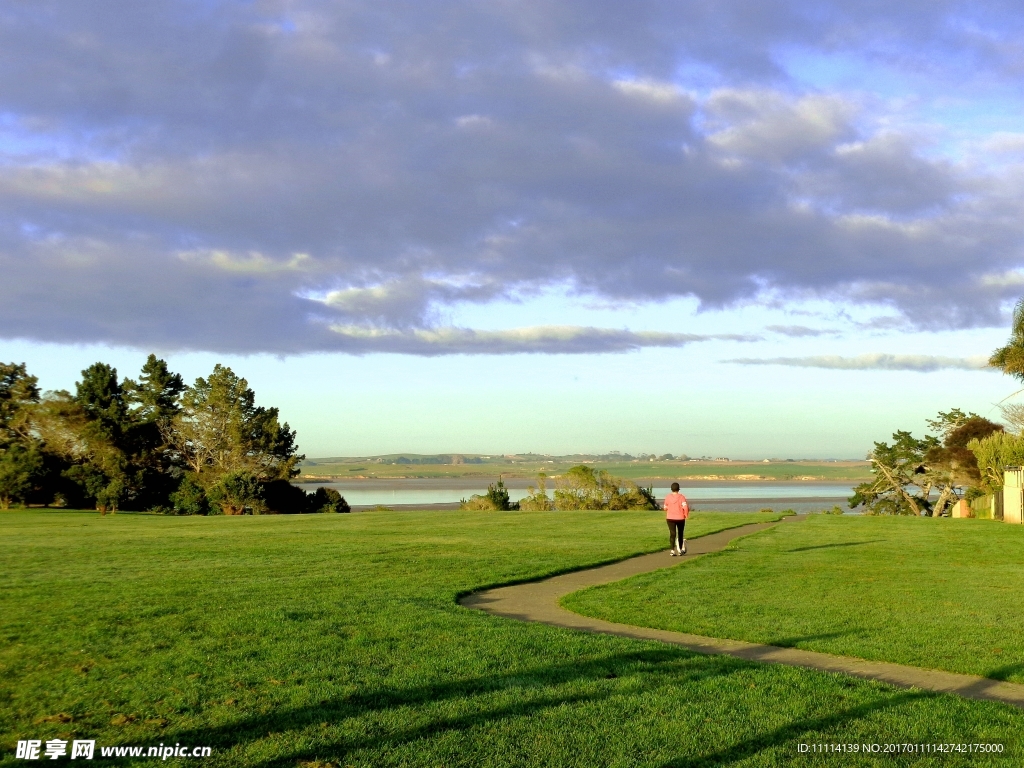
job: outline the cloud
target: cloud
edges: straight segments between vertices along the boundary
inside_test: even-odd
[[[776,333],[794,338],[813,337],[828,335],[837,335],[838,331],[831,329],[815,329],[803,326],[795,325],[769,325],[765,329]]]
[[[692,343],[712,340],[753,341],[760,340],[757,336],[726,334],[705,335],[633,331],[574,326],[540,326],[490,331],[448,327],[426,330],[416,329],[405,331],[385,330],[355,326],[332,326],[331,330],[344,340],[346,350],[354,353],[371,352],[389,352],[429,356],[460,354],[509,354],[522,353],[577,354],[624,352],[651,347],[681,347]]]
[[[952,357],[877,353],[848,357],[827,355],[822,356],[761,358],[734,358],[723,362],[744,365],[777,365],[797,367],[843,370],[889,370],[928,372],[948,369],[963,370],[983,370],[987,368],[987,358],[981,357],[956,358]]]
[[[464,0],[333,2],[108,5],[43,1],[13,7],[0,22],[0,335],[55,341],[103,342],[243,352],[345,349],[330,326],[359,326],[370,335],[352,344],[392,348],[394,335],[441,332],[447,312],[461,303],[487,304],[529,291],[567,285],[576,296],[641,303],[693,296],[704,309],[793,296],[883,306],[920,329],[1002,323],[1002,306],[1021,291],[1013,275],[1024,266],[1024,172],[1007,159],[980,168],[943,159],[915,131],[903,130],[884,99],[807,87],[786,72],[785,51],[838,55],[961,86],[964,80],[1016,83],[1018,54],[1004,42],[1024,30],[1024,12],[1010,3],[823,3],[812,13],[794,0],[630,3],[525,0],[482,4]],[[992,146],[1014,148],[1020,137],[1000,133]]]

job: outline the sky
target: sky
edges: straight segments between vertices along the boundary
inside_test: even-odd
[[[479,0],[65,2],[0,2],[0,360],[26,363],[45,389],[72,389],[83,367],[102,359],[132,377],[152,351],[191,381],[222,361],[248,380],[261,404],[279,407],[309,457],[403,452],[566,453],[612,450],[753,458],[858,458],[896,429],[922,430],[936,411],[957,407],[994,417],[1015,383],[983,365],[1008,336],[1010,310],[1024,292],[1024,8],[1012,2],[724,0],[557,1]]]

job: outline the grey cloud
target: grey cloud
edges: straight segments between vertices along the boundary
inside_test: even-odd
[[[847,357],[826,355],[822,356],[762,358],[734,358],[723,362],[750,366],[777,365],[796,367],[847,370],[874,370],[931,372],[945,369],[966,370],[982,370],[987,368],[987,359],[982,357],[961,358],[925,355],[889,354],[878,353]]]
[[[954,327],[1000,322],[1000,302],[1019,293],[1019,284],[992,279],[1022,266],[1022,180],[1011,173],[989,177],[923,157],[911,137],[860,128],[862,104],[794,89],[777,63],[777,51],[792,45],[884,57],[897,48],[905,60],[941,78],[943,54],[969,55],[992,77],[1011,72],[1013,57],[981,32],[986,15],[997,14],[1004,32],[1022,27],[1020,9],[1002,4],[836,3],[808,12],[796,2],[590,2],[279,2],[136,5],[95,1],[9,5],[0,16],[0,110],[5,139],[0,162],[0,334],[9,337],[140,344],[232,351],[391,348],[393,336],[440,327],[446,308],[461,302],[489,302],[529,288],[569,284],[578,294],[639,301],[691,296],[712,307],[773,293],[887,304],[920,327]],[[693,96],[672,80],[685,64],[710,72]],[[363,328],[357,341],[329,331],[331,325]]]

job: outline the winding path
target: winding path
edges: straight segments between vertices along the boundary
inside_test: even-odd
[[[468,595],[459,600],[461,605],[503,617],[590,632],[659,641],[681,646],[698,653],[727,655],[750,661],[782,664],[885,682],[896,686],[957,694],[967,698],[996,701],[1024,708],[1024,685],[968,675],[814,652],[614,623],[573,613],[561,607],[558,602],[563,596],[587,587],[611,583],[635,575],[673,566],[699,555],[719,551],[738,538],[781,524],[789,524],[804,517],[784,518],[782,523],[750,524],[687,541],[688,555],[676,560],[666,552],[643,555],[616,563],[556,576],[539,581],[491,589]]]

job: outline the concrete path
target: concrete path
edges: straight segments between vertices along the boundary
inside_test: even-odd
[[[587,587],[615,582],[631,576],[673,566],[699,555],[722,550],[732,541],[779,524],[791,524],[805,516],[784,518],[783,522],[748,525],[687,541],[688,554],[680,558],[672,558],[667,551],[635,557],[621,562],[553,577],[540,581],[492,589],[468,595],[460,600],[460,604],[499,616],[591,632],[666,642],[704,654],[722,654],[752,661],[783,664],[821,671],[841,673],[903,687],[958,694],[969,698],[1002,702],[1024,708],[1024,685],[1004,682],[980,677],[801,650],[619,624],[579,615],[562,608],[558,603],[563,596]]]

